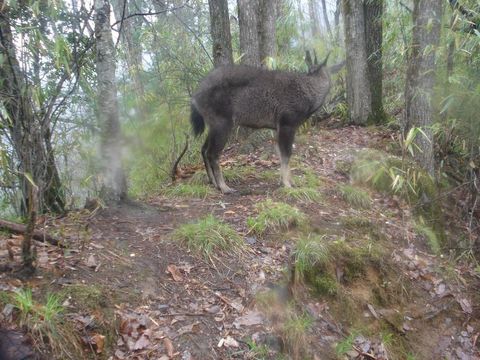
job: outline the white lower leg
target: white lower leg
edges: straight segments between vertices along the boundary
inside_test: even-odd
[[[280,171],[282,179],[282,182],[285,187],[290,188],[292,187],[291,181],[290,168],[289,170],[288,160],[284,159],[281,160]]]

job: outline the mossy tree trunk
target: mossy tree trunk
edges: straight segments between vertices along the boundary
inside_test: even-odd
[[[228,0],[209,0],[209,6],[213,52],[214,63],[215,67],[233,64],[232,48],[229,16],[228,9]]]

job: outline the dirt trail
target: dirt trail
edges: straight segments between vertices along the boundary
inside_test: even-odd
[[[315,203],[295,203],[308,217],[312,232],[346,238],[358,236],[358,229],[345,228],[346,219],[366,218],[379,233],[387,253],[380,268],[369,267],[362,278],[341,287],[341,292],[335,296],[315,296],[303,285],[291,285],[288,268],[298,234],[294,231],[258,237],[247,233],[246,218],[255,213],[255,204],[277,195],[278,180],[259,177],[260,172],[277,171],[277,160],[272,155],[262,159],[265,150],[236,158],[227,151],[224,162],[227,168],[233,163],[253,165],[256,170],[233,184],[239,192],[226,196],[214,192],[202,199],[156,196],[143,203],[132,203],[101,210],[94,214],[85,211],[48,222],[50,228],[61,229],[71,252],[64,255],[50,247],[40,252],[42,274],[48,285],[39,278],[35,283],[40,292],[65,291],[71,295],[69,310],[84,319],[89,313],[88,308],[82,307],[71,288],[99,289],[103,298],[97,310],[89,310],[100,324],[114,324],[117,332],[108,334],[103,326],[84,327],[90,336],[86,341],[92,349],[108,353],[105,358],[126,359],[278,359],[282,353],[314,359],[373,358],[360,353],[370,352],[377,360],[389,352],[389,358],[400,359],[414,353],[410,359],[478,359],[479,310],[478,303],[478,278],[468,270],[454,267],[443,259],[425,254],[421,239],[412,232],[411,213],[400,206],[398,198],[372,193],[372,209],[355,209],[340,198],[336,189],[338,183],[348,183],[348,177],[338,169],[338,161],[350,161],[356,152],[365,147],[381,148],[391,134],[362,128],[342,128],[301,135],[294,151],[294,164],[312,169],[322,181],[322,201]],[[172,231],[183,224],[208,215],[212,214],[228,223],[243,236],[248,248],[241,257],[231,256],[214,257],[211,261],[191,254],[169,238]],[[305,332],[297,338],[285,329],[285,314],[294,310],[300,320],[309,317]],[[106,337],[107,345],[97,344],[95,333]],[[17,285],[4,276],[6,290]],[[348,346],[345,352],[339,351],[338,343]],[[293,168],[294,176],[301,170]]]

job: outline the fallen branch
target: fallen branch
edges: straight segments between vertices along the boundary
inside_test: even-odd
[[[18,234],[26,234],[27,228],[25,225],[16,223],[2,219],[0,219],[0,228],[5,229],[13,233]],[[63,247],[59,240],[41,230],[33,230],[32,238],[38,241],[42,242],[46,242],[56,246]]]

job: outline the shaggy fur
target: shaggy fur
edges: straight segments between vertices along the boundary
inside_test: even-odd
[[[266,128],[276,130],[281,162],[281,173],[284,186],[291,187],[288,165],[296,130],[312,114],[322,106],[331,86],[330,73],[338,71],[342,64],[327,69],[325,61],[322,65],[312,65],[310,61],[308,74],[268,70],[245,66],[226,66],[215,69],[203,80],[191,100],[191,121],[194,133],[198,136],[204,131],[206,123],[210,131],[202,148],[202,155],[210,181],[225,194],[234,191],[226,185],[218,161],[219,157],[228,139],[231,130],[237,125],[253,128]]]

